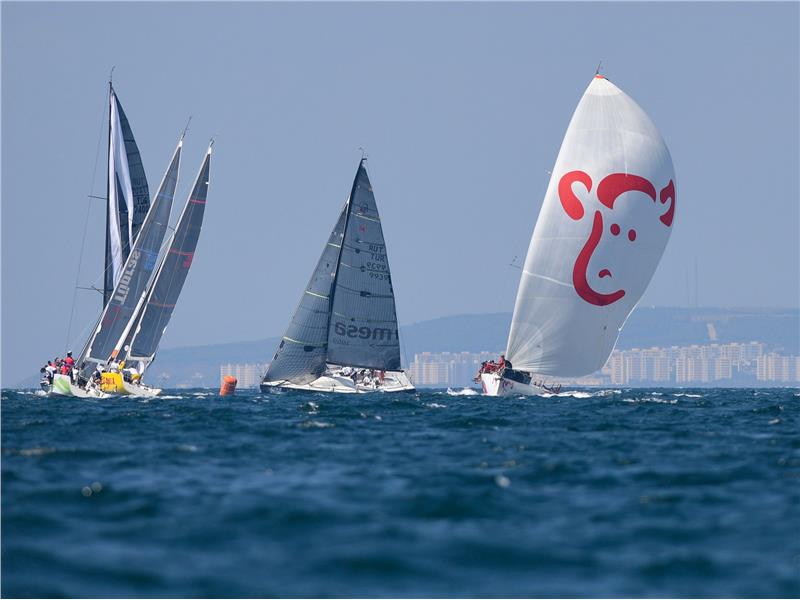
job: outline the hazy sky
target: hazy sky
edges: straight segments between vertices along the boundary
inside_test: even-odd
[[[176,205],[182,206],[210,135],[217,135],[205,224],[192,270],[163,343],[164,347],[267,337],[282,333],[349,190],[363,145],[384,226],[401,324],[454,314],[511,311],[520,271],[507,266],[516,254],[523,260],[551,169],[571,114],[602,58],[603,72],[649,112],[671,149],[678,181],[676,222],[667,250],[642,302],[648,305],[687,305],[687,274],[698,263],[700,305],[798,307],[798,3],[435,3],[125,3],[2,3],[2,379],[8,385],[36,371],[44,359],[63,352],[98,140],[102,148],[92,193],[105,194],[105,87],[112,64],[117,91],[138,141],[152,191],[156,189],[187,116],[193,115]],[[102,271],[104,203],[92,203],[80,285],[95,283]],[[100,294],[80,290],[70,346],[78,351],[100,308]]]

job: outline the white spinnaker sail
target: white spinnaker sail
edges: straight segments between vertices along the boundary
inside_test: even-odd
[[[662,255],[672,229],[675,206],[675,176],[671,156],[656,126],[636,102],[601,75],[590,83],[573,115],[560,150],[529,247],[517,295],[506,354],[515,369],[552,376],[584,376],[602,367],[613,349],[622,326],[644,292]]]

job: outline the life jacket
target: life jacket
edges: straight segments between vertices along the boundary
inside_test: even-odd
[[[69,356],[64,359],[65,366],[71,367],[74,366],[75,362],[74,358],[73,358]]]
[[[68,375],[69,373],[69,369],[67,365],[65,364],[63,364],[61,368],[61,374],[64,375]]]

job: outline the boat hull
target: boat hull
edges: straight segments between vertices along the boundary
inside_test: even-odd
[[[146,385],[123,381],[123,389],[125,390],[123,395],[128,395],[136,397],[155,397],[161,394],[162,390],[158,388],[154,388]]]
[[[95,388],[85,389],[73,383],[68,375],[56,374],[53,377],[53,383],[49,386],[44,382],[40,383],[44,392],[50,396],[60,396],[84,398],[107,398],[109,395]]]
[[[529,396],[537,395],[538,396],[552,394],[558,390],[552,389],[546,389],[534,383],[524,383],[507,378],[497,373],[482,373],[480,379],[481,386],[484,395],[491,396],[518,396],[522,395]]]
[[[129,381],[125,380],[120,372],[103,372],[101,378],[101,390],[109,395],[120,396],[149,397],[158,396],[162,390],[145,385],[139,382]]]
[[[260,388],[262,393],[267,393],[273,390],[295,390],[316,392],[354,394],[361,393],[369,393],[416,392],[415,388],[404,372],[386,372],[384,382],[379,386],[359,384],[355,383],[347,376],[327,374],[307,384],[297,384],[286,381],[270,381],[261,383]]]

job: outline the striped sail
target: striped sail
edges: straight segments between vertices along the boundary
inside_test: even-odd
[[[506,355],[516,370],[552,376],[582,376],[601,369],[613,349],[621,327],[641,297],[655,271],[672,230],[676,197],[676,181],[671,156],[656,126],[637,103],[604,77],[596,76],[589,85],[575,111],[564,138],[529,247],[517,295]]]

